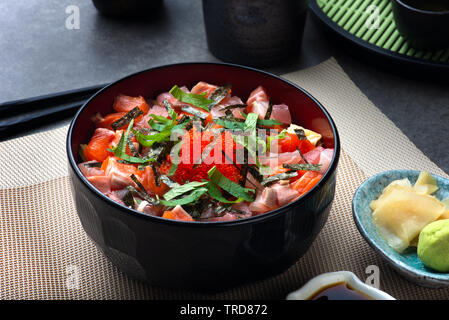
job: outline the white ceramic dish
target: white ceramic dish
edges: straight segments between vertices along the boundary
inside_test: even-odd
[[[309,281],[302,287],[298,290],[291,293],[287,296],[287,300],[307,300],[312,297],[321,289],[337,283],[346,282],[350,287],[374,300],[397,300],[385,292],[384,292],[362,282],[354,273],[347,271],[340,271],[336,272],[325,273],[317,276]]]

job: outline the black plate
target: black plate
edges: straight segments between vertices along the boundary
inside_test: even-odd
[[[341,27],[325,14],[317,4],[316,0],[311,0],[309,4],[309,8],[312,18],[319,23],[326,32],[331,35],[334,41],[343,40],[338,42],[348,49],[351,54],[366,60],[366,61],[393,71],[398,71],[404,74],[416,76],[430,75],[446,80],[449,75],[449,63],[431,61],[412,57],[394,52],[380,47],[363,40],[350,33]]]

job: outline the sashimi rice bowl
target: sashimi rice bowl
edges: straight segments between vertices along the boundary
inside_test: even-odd
[[[303,89],[284,79],[259,70],[230,64],[210,63],[184,63],[153,68],[129,76],[115,82],[96,93],[78,112],[71,124],[67,138],[67,151],[73,198],[82,227],[93,242],[120,270],[133,277],[155,285],[206,290],[217,290],[276,274],[291,266],[306,252],[326,222],[334,197],[340,146],[338,134],[331,117],[320,103]]]
[[[80,146],[80,156],[84,161],[77,165],[90,183],[111,199],[123,205],[149,215],[175,220],[190,221],[227,221],[252,217],[281,207],[303,196],[319,182],[328,168],[335,150],[323,144],[321,134],[292,122],[289,106],[283,103],[274,104],[268,95],[269,89],[258,86],[251,91],[246,99],[233,94],[232,84],[219,84],[200,81],[191,88],[174,84],[170,91],[160,93],[154,97],[130,96],[119,93],[112,105],[113,112],[106,114],[97,113],[92,119],[96,128],[88,143]]]

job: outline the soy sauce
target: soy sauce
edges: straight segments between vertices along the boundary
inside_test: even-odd
[[[373,299],[353,289],[345,282],[341,282],[339,283],[335,283],[328,286],[322,288],[307,300],[371,300]]]
[[[402,2],[414,8],[426,11],[432,11],[436,12],[445,11],[449,11],[449,1],[445,0],[402,0]]]

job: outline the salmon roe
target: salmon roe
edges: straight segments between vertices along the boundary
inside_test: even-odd
[[[199,164],[194,163],[199,154],[198,150],[194,160],[194,147],[200,145],[198,139],[201,139],[201,155],[205,148],[211,143],[213,143],[214,137],[210,132],[197,133],[193,127],[183,138],[180,154],[181,161],[178,165],[176,172],[171,178],[178,183],[183,184],[189,181],[197,181],[208,180],[208,171],[215,166],[220,173],[233,182],[238,183],[242,177],[238,168],[234,164],[226,163],[229,162],[222,153],[222,150],[225,151],[229,159],[235,159],[235,155],[236,145],[229,132],[223,132],[220,136],[216,138],[218,140],[214,147],[206,158]],[[162,165],[160,169],[164,174],[168,174],[170,170],[172,162],[169,155],[166,160]],[[187,151],[188,142],[190,145],[190,157],[184,157],[183,151]],[[226,147],[226,143],[232,143],[232,154],[229,154],[230,148]],[[215,159],[215,152],[221,153]]]

